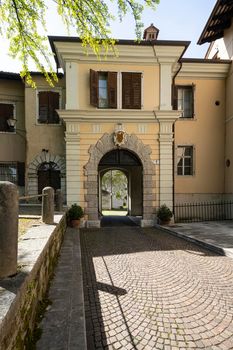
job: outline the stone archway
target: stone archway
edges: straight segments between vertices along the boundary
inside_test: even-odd
[[[114,142],[113,135],[105,133],[95,145],[90,146],[89,151],[90,157],[88,162],[84,168],[86,177],[85,184],[84,184],[86,191],[85,200],[87,204],[86,212],[88,215],[88,226],[100,226],[100,223],[98,209],[98,166],[101,159],[106,153],[118,148],[117,147]],[[137,155],[142,164],[143,170],[143,217],[141,222],[142,226],[152,226],[154,222],[154,212],[153,203],[154,197],[150,190],[153,188],[153,182],[152,178],[155,173],[155,167],[151,159],[150,155],[152,151],[149,145],[145,145],[135,134],[127,135],[124,145],[120,148],[128,150]]]
[[[56,164],[60,170],[61,184],[61,190],[63,194],[64,198],[66,198],[65,194],[66,192],[66,185],[65,181],[66,175],[66,167],[65,160],[64,158],[57,155],[54,155],[48,152],[47,153],[43,152],[42,152],[36,156],[29,165],[28,169],[27,180],[27,191],[28,195],[34,195],[38,194],[38,170],[41,165],[41,164],[46,163],[52,162]]]

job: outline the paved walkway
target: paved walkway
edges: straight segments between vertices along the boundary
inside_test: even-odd
[[[48,296],[48,299],[53,303],[48,306],[45,316],[39,326],[42,330],[42,335],[36,345],[36,350],[86,350],[85,324],[83,291],[82,278],[81,255],[80,247],[79,232],[77,229],[67,228],[59,259],[58,264],[55,270],[55,275],[52,281]]]
[[[88,349],[122,349],[127,350],[180,349],[233,349],[233,260],[216,254],[194,244],[153,228],[143,229],[138,227],[116,228],[108,228],[83,230],[81,238],[83,253],[84,281],[86,321]]]
[[[192,241],[200,244],[205,247],[213,250],[223,255],[228,256],[233,258],[233,220],[227,220],[225,221],[200,222],[194,223],[180,223],[172,225],[166,228],[165,229],[175,233],[176,236],[187,238]]]
[[[181,239],[157,228],[142,228],[134,226],[106,227],[99,229],[82,229],[80,233],[74,229],[67,230],[58,263],[48,296],[52,303],[49,307],[41,324],[42,336],[36,345],[36,350],[92,350],[96,349],[151,350],[161,349],[166,350],[202,349],[217,350],[228,350],[233,348],[233,259],[221,256],[189,241]],[[86,324],[84,320],[82,280],[83,278]],[[81,238],[83,274],[81,269],[80,234]],[[87,347],[85,337],[85,327],[87,334]]]

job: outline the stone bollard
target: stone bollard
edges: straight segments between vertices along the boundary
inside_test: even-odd
[[[56,192],[55,198],[56,208],[57,211],[61,212],[63,208],[63,197],[61,189],[57,189]]]
[[[10,182],[6,181],[0,181],[0,278],[11,276],[17,273],[17,262],[18,240],[18,209],[19,205],[18,200],[18,190],[16,185]]]
[[[54,189],[51,187],[45,187],[42,192],[42,193],[44,196],[42,198],[42,221],[46,224],[53,224],[54,222]]]

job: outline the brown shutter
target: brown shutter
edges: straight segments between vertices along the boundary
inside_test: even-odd
[[[115,72],[108,72],[108,98],[109,108],[117,108],[117,73]]]
[[[196,85],[192,84],[192,118],[196,117],[195,116],[195,103],[194,98],[195,90],[195,86]]]
[[[141,73],[131,73],[125,72],[123,73],[122,74],[122,108],[129,109],[141,109]]]
[[[178,86],[173,86],[173,110],[177,110],[178,106]]]
[[[47,91],[40,91],[39,94],[39,117],[38,119],[40,123],[46,123],[48,122],[49,114],[49,92]]]
[[[96,107],[98,107],[98,72],[94,71],[95,70],[90,69],[90,104]]]
[[[59,117],[56,111],[56,109],[59,109],[59,93],[57,92],[50,91],[49,94],[49,120],[48,118],[49,123],[59,123]]]
[[[130,108],[137,109],[141,109],[141,73],[132,73],[132,88],[133,94],[132,92],[133,97],[132,102],[132,107]]]
[[[8,131],[9,129],[9,127],[7,123],[7,119],[14,116],[14,106],[11,104],[4,103],[0,103],[0,131]]]
[[[125,109],[130,109],[131,107],[131,93],[132,89],[131,78],[132,73],[128,73],[124,72],[123,74],[122,72],[122,108]]]

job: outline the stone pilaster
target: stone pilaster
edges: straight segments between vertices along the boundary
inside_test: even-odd
[[[70,205],[73,203],[78,203],[79,205],[83,205],[83,198],[80,197],[80,190],[81,184],[80,180],[81,176],[80,161],[80,143],[79,124],[76,122],[72,122],[66,121],[66,132],[65,136],[66,146],[66,165],[67,187],[67,204]]]
[[[75,109],[79,109],[79,97],[78,78],[78,63],[76,62],[66,62],[66,109],[68,110]]]
[[[160,124],[159,138],[160,148],[160,201],[159,199],[160,205],[165,203],[171,210],[173,206],[173,141],[174,143],[173,134],[173,125],[176,120],[180,117],[180,112],[176,111],[159,111],[155,113]]]

